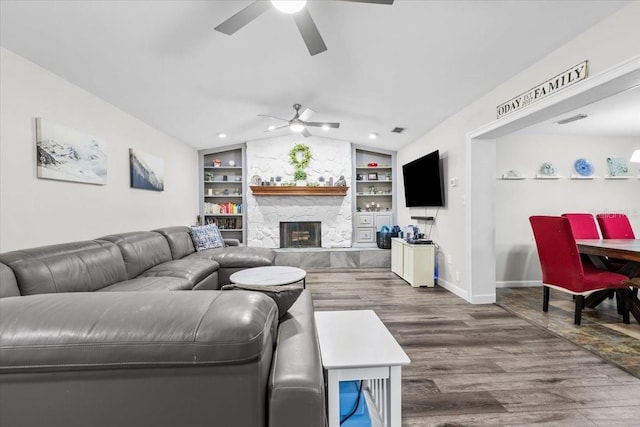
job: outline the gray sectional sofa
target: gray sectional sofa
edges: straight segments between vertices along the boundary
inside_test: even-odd
[[[15,426],[178,426],[325,426],[324,383],[313,314],[313,303],[306,289],[286,314],[279,313],[275,302],[260,292],[218,290],[234,272],[244,268],[274,264],[274,250],[236,245],[196,252],[187,227],[169,227],[152,231],[116,234],[89,241],[68,243],[0,254],[0,425]]]

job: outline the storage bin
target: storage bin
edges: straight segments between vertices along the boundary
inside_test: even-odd
[[[376,238],[377,246],[381,249],[390,249],[391,247],[391,238],[395,237],[399,237],[397,232],[380,232],[380,231],[376,233]]]

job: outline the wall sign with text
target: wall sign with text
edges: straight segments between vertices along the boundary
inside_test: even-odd
[[[523,93],[508,101],[497,106],[497,119],[519,110],[546,97],[570,86],[586,78],[588,74],[588,61],[585,60],[579,64],[536,86],[530,90]]]

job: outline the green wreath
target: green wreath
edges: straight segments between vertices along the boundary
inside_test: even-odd
[[[309,147],[303,144],[296,144],[290,152],[290,163],[294,166],[296,170],[303,170],[308,166],[310,161],[312,157]],[[298,152],[302,152],[302,158],[298,159]]]

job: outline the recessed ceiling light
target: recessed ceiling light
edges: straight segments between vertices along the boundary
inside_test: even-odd
[[[275,129],[275,126],[274,125],[270,125],[268,128],[269,131],[271,131]]]
[[[376,139],[378,135],[377,133],[373,132],[372,132],[368,135],[369,139]]]
[[[280,11],[288,14],[292,14],[297,12],[304,8],[307,0],[271,0],[274,7]]]
[[[218,138],[223,139],[227,137],[227,134],[223,132],[218,132],[220,133],[217,133]]]
[[[326,124],[324,124],[323,126],[322,124],[322,128],[325,132],[326,131],[330,130],[330,126]]]

